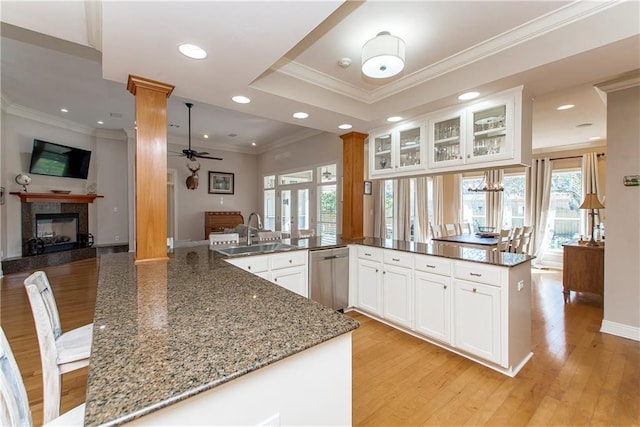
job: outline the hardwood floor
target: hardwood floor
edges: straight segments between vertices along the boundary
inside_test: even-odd
[[[534,270],[533,321],[533,358],[515,378],[508,377],[354,312],[348,314],[361,321],[361,326],[353,335],[353,424],[361,426],[461,425],[625,425],[640,425],[640,343],[598,332],[602,316],[602,301],[600,297],[572,293],[570,303],[564,305],[560,272]],[[40,425],[42,416],[42,389],[40,360],[30,308],[22,283],[28,272],[7,276],[1,280],[0,319],[17,358],[26,385],[35,424]],[[91,322],[95,300],[98,263],[95,259],[45,269],[53,287],[64,331]],[[85,399],[86,369],[63,375],[62,412],[82,403]]]

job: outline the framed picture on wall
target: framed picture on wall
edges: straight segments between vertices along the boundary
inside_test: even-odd
[[[210,194],[234,194],[234,173],[220,172],[213,171],[209,171],[208,192]]]

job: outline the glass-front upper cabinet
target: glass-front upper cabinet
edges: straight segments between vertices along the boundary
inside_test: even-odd
[[[429,133],[430,139],[429,150],[430,154],[429,159],[429,167],[439,167],[455,165],[464,163],[465,128],[465,120],[464,109],[457,111],[450,111],[446,113],[432,117],[429,121]]]
[[[388,129],[381,133],[372,135],[370,139],[374,143],[370,148],[370,175],[377,177],[393,176],[405,172],[418,171],[425,168],[425,151],[424,122],[418,121],[400,125],[392,129]]]
[[[514,108],[513,103],[513,98],[486,102],[470,108],[469,115],[472,125],[469,130],[471,134],[469,141],[469,145],[466,154],[466,161],[471,163],[497,159],[509,158],[513,156],[513,112]]]

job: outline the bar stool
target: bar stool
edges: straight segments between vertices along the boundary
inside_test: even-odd
[[[61,380],[61,374],[88,366],[91,349],[93,324],[89,324],[73,330],[62,333],[60,321],[56,303],[46,274],[42,271],[36,271],[24,280],[24,284],[30,303],[35,323],[41,357],[43,381],[43,418],[45,423],[58,417],[60,408]]]
[[[5,426],[32,426],[33,424],[26,389],[14,356],[3,329],[0,326],[0,425]],[[82,426],[84,421],[85,405],[83,404],[54,419],[44,419],[45,425],[74,426]]]

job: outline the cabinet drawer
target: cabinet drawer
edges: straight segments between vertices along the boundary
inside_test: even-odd
[[[459,262],[454,263],[454,271],[455,277],[464,280],[487,284],[491,285],[500,286],[501,282],[501,268],[477,263]]]
[[[307,259],[307,251],[292,251],[285,253],[281,254],[277,254],[271,255],[271,268],[272,270],[290,267],[295,266],[306,265]]]
[[[367,259],[375,261],[382,261],[383,257],[383,249],[375,248],[367,246],[358,246],[358,257],[363,259]]]
[[[415,262],[414,266],[415,270],[436,274],[447,276],[450,276],[452,271],[452,261],[445,258],[422,255],[415,255]]]
[[[413,259],[414,255],[412,253],[390,250],[385,250],[383,260],[386,265],[395,265],[408,268],[413,268]]]
[[[255,256],[239,258],[230,259],[226,259],[227,262],[249,272],[254,273],[266,272],[269,268],[269,257],[262,255],[260,256]]]

